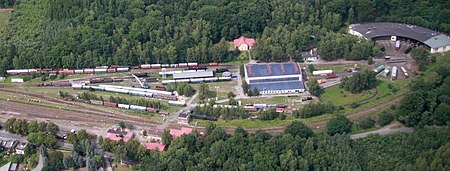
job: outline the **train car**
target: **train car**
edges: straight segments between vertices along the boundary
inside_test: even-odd
[[[137,77],[147,77],[148,73],[135,73],[134,75]]]
[[[327,74],[331,74],[334,72],[331,70],[316,70],[318,71],[313,71],[312,75],[313,74],[315,76],[326,75]]]
[[[253,106],[258,109],[266,108],[267,106],[267,104],[254,104]]]
[[[168,64],[161,64],[161,68],[169,68],[171,66]]]
[[[196,79],[193,78],[189,80],[191,81],[189,82],[193,83],[197,83],[204,82],[204,78],[194,78]]]
[[[156,82],[159,80],[157,78],[153,77],[148,77],[150,78],[146,78],[145,81],[148,82]]]
[[[102,74],[107,73],[107,69],[94,69],[94,73],[97,74]]]
[[[109,107],[117,107],[118,104],[117,103],[109,102],[104,102],[103,105]]]
[[[131,66],[131,69],[141,69],[141,66]]]
[[[252,106],[245,106],[244,109],[246,112],[257,112],[258,110],[256,107]]]
[[[103,105],[103,101],[95,100],[90,100],[91,105],[92,104],[99,105]]]
[[[393,81],[397,79],[397,71],[398,71],[396,66],[394,66],[392,67],[392,71],[391,80]]]
[[[179,63],[178,66],[179,68],[183,68],[188,67],[188,63]]]
[[[171,84],[177,82],[174,80],[162,80],[162,84],[164,85]]]
[[[128,72],[129,71],[129,67],[119,67],[118,69],[117,67],[117,72]]]
[[[59,72],[60,74],[71,75],[75,74],[74,71],[75,70],[70,70],[66,69],[64,70]]]
[[[157,98],[169,100],[175,100],[173,101],[177,100],[177,97],[172,95],[168,95],[156,93],[154,93],[153,96],[155,98]]]
[[[178,106],[184,106],[187,104],[185,102],[177,101],[173,101],[169,100],[168,103],[169,105]]]
[[[231,79],[231,77],[220,77],[219,76],[218,81],[230,81]]]
[[[148,97],[152,97],[153,95],[153,93],[143,92],[139,91],[135,91],[129,90],[128,94],[137,96]]]
[[[277,105],[275,104],[269,104],[268,103],[267,108],[277,108]]]
[[[209,66],[219,66],[219,64],[215,62],[211,62],[210,64],[209,62]]]
[[[28,73],[30,74],[34,73],[38,73],[38,70],[36,69],[28,69]]]
[[[383,75],[384,77],[388,77],[388,76],[390,72],[390,68],[388,65],[384,70]]]
[[[96,66],[95,69],[108,69],[110,67],[106,66]]]
[[[71,86],[72,84],[68,81],[58,81],[56,82],[52,82],[52,86],[60,87],[67,86]]]
[[[330,74],[326,74],[325,78],[328,79],[337,78],[337,74],[332,73]]]
[[[109,92],[120,93],[125,94],[129,94],[129,90],[120,89],[114,88],[105,87],[104,90]]]
[[[75,69],[74,72],[76,74],[83,74],[83,69]]]
[[[189,83],[190,81],[190,79],[180,79],[178,80],[174,80],[177,82],[184,82]]]
[[[385,68],[385,66],[383,65],[381,65],[379,66],[373,70],[374,72],[378,73],[384,70]]]
[[[212,121],[216,121],[219,120],[215,117],[208,116],[204,115],[196,114],[191,114],[191,117],[195,119],[199,119]]]
[[[230,70],[226,68],[216,68],[215,72],[218,73],[228,72]]]
[[[197,67],[198,65],[198,63],[187,63],[188,67]]]
[[[401,67],[401,70],[405,78],[405,79],[409,78],[409,75],[407,71],[404,67]]]
[[[130,105],[124,104],[118,104],[118,107],[124,109],[130,109]]]
[[[111,69],[107,69],[107,73],[113,73],[117,72],[116,68],[109,68]]]
[[[146,107],[143,106],[131,105],[129,107],[130,110],[141,111],[146,111]]]
[[[151,68],[154,69],[160,69],[161,68],[161,64],[151,64]]]
[[[170,68],[178,68],[180,66],[177,64],[170,64]]]
[[[217,81],[220,79],[217,77],[212,77],[208,78],[204,78],[204,81],[207,82],[212,82]]]
[[[154,108],[148,107],[146,109],[147,112],[154,113],[158,113],[159,111],[159,110]]]
[[[94,74],[94,69],[84,69],[83,72],[85,74]]]
[[[401,48],[401,44],[400,40],[397,40],[395,45],[395,49],[398,50]]]
[[[18,69],[14,70],[8,70],[5,72],[9,75],[24,75],[29,74],[29,70],[27,69]]]
[[[288,106],[284,104],[277,104],[276,107],[279,108],[286,108]],[[311,99],[312,101],[312,96]]]
[[[144,64],[140,65],[140,68],[143,69],[151,69],[151,64]]]

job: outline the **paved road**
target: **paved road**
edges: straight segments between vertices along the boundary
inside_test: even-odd
[[[41,155],[39,155],[39,159],[38,164],[36,167],[31,170],[32,171],[41,171],[44,166],[43,156]]]
[[[402,124],[395,122],[391,124],[377,130],[372,131],[358,134],[351,135],[351,139],[357,139],[366,137],[370,135],[375,134],[383,135],[395,133],[402,132],[412,132],[413,130],[413,128],[404,127],[398,128],[394,128],[396,127]]]
[[[13,140],[26,141],[27,139],[27,137],[26,136],[22,136],[15,134],[10,133],[3,130],[0,130],[0,139],[5,140]]]
[[[166,129],[170,124],[172,122],[177,119],[180,113],[189,109],[192,108],[193,105],[191,105],[193,101],[197,98],[198,94],[198,90],[188,101],[186,104],[186,107],[183,108],[177,111],[173,114],[167,117],[166,118],[165,122],[161,125],[158,126],[159,129],[162,130]]]

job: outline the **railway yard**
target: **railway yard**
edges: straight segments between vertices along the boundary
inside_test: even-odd
[[[242,106],[256,106],[245,109],[249,112],[257,111],[261,108],[266,108],[273,104],[285,104],[285,109],[277,108],[277,111],[288,113],[286,120],[263,121],[251,119],[219,120],[215,122],[229,132],[233,132],[236,126],[244,126],[248,131],[253,132],[260,129],[275,133],[283,130],[285,126],[293,120],[300,120],[317,130],[321,130],[329,118],[329,114],[307,119],[295,119],[290,113],[313,101],[321,101],[330,102],[342,96],[350,101],[339,101],[338,105],[349,105],[349,103],[357,102],[362,104],[360,108],[341,111],[350,118],[355,118],[372,113],[376,109],[384,108],[399,101],[403,92],[401,89],[397,94],[387,93],[384,87],[390,82],[400,88],[405,86],[407,82],[403,76],[394,81],[381,73],[377,76],[381,81],[380,88],[367,92],[359,97],[343,92],[338,93],[340,78],[348,76],[363,69],[373,69],[381,65],[386,69],[393,65],[410,69],[413,65],[407,55],[401,57],[392,57],[388,60],[383,58],[375,59],[375,64],[369,66],[365,61],[325,62],[321,61],[299,64],[303,69],[304,80],[317,79],[325,91],[321,98],[312,97],[308,92],[289,94],[270,94],[251,97],[238,93],[244,78],[240,77],[239,65],[219,64],[215,63],[205,64],[190,63],[180,64],[176,67],[170,65],[152,64],[133,67],[115,66],[111,67],[99,66],[95,69],[73,70],[64,69],[42,70],[15,70],[9,73],[13,76],[0,83],[1,104],[1,113],[0,117],[3,121],[12,117],[50,121],[57,123],[65,130],[73,130],[85,129],[102,136],[103,132],[121,120],[132,124],[139,130],[149,128],[159,129],[169,127],[180,127],[175,121],[179,114],[187,109],[200,105],[200,101],[196,98],[181,96],[172,92],[165,91],[167,86],[176,82],[184,82],[198,89],[198,82],[206,82],[210,90],[216,92],[217,105],[227,106],[229,100],[227,96],[228,92],[238,92],[236,99]],[[110,96],[132,100],[144,99],[147,101],[160,103],[163,107],[157,108],[111,102],[107,100]],[[47,72],[51,75],[57,75],[56,79],[43,81],[38,78],[28,80],[23,83],[11,83],[12,78],[20,78],[32,72]],[[196,127],[201,131],[209,121],[198,119],[192,119],[189,126]],[[199,79],[189,78],[191,74],[198,74],[207,71],[213,71],[213,77]],[[103,100],[82,100],[78,98],[82,93],[91,93]],[[309,65],[314,65],[317,71],[325,71],[325,73],[314,74],[307,69]],[[64,92],[75,98],[62,98],[59,92]],[[188,78],[174,79],[176,74],[182,74],[175,77],[183,77],[183,73]],[[151,88],[148,89],[141,88],[145,84]],[[57,76],[62,74],[66,75],[64,79]],[[225,79],[219,80],[225,76],[224,72],[228,72]],[[192,102],[185,107],[187,100]],[[263,107],[255,107],[258,105],[266,105]],[[391,50],[387,45],[387,51]],[[133,76],[139,76],[138,80]]]

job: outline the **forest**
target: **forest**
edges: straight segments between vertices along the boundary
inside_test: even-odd
[[[329,61],[338,58],[355,59],[366,59],[379,53],[378,49],[370,42],[357,43],[355,37],[344,34],[348,25],[354,23],[375,22],[384,21],[401,22],[418,25],[450,34],[450,26],[448,19],[450,8],[449,3],[444,0],[425,1],[407,0],[282,0],[267,1],[249,0],[248,1],[228,0],[211,1],[207,0],[180,1],[176,0],[69,0],[65,1],[51,0],[16,0],[13,13],[5,33],[0,40],[0,72],[12,68],[47,68],[66,67],[71,68],[92,67],[98,65],[134,65],[146,63],[207,62],[211,61],[224,62],[235,60],[239,52],[230,50],[229,41],[242,36],[252,37],[257,39],[254,49],[254,56],[261,61],[275,61],[300,60],[297,52],[320,46],[319,53]],[[9,0],[2,0],[0,4],[10,5]]]
[[[300,122],[295,122],[287,127],[284,133],[275,136],[265,132],[248,133],[242,128],[236,129],[233,135],[226,134],[222,128],[209,125],[206,130],[204,138],[198,132],[182,136],[172,141],[168,151],[162,153],[152,152],[141,159],[140,170],[446,170],[450,169],[448,152],[450,152],[450,132],[446,129],[439,130],[427,129],[416,130],[412,133],[404,133],[382,136],[370,136],[364,139],[352,140],[347,134],[337,134],[333,136],[326,134],[314,134],[310,129]]]

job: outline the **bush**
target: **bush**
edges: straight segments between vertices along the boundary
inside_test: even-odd
[[[352,122],[344,116],[340,115],[338,116],[333,118],[328,122],[326,126],[327,128],[327,133],[330,135],[341,134],[346,133],[350,133],[352,128]]]
[[[357,126],[363,129],[367,129],[372,128],[375,126],[375,120],[370,117],[365,117],[367,118],[363,118],[359,120]]]
[[[276,109],[268,109],[270,110],[262,111],[259,113],[261,121],[262,120],[273,120],[278,117],[278,113],[274,110]]]
[[[360,106],[361,105],[355,102],[351,103],[350,106],[352,108],[356,108]]]
[[[381,126],[384,126],[390,124],[394,119],[394,118],[393,114],[392,114],[387,111],[383,111],[379,116],[378,120],[378,124]]]
[[[330,103],[322,104],[324,103],[314,103],[314,102],[306,105],[300,110],[298,110],[294,112],[294,116],[304,118],[308,118],[320,115],[327,113],[331,113],[335,111],[336,109],[336,107]]]

